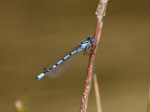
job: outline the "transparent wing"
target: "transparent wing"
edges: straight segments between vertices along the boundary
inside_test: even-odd
[[[49,77],[52,78],[60,77],[59,76],[64,73],[71,63],[74,56],[70,56],[69,58],[65,60],[61,63],[58,65],[57,66],[57,67],[51,70],[47,73],[45,74]]]
[[[44,75],[46,75],[51,78],[54,78],[58,77],[63,73],[64,73],[71,63],[73,59],[73,57],[74,57],[76,53],[72,55],[65,60],[63,62],[56,66],[57,67],[51,70]],[[61,58],[58,59],[55,64],[60,60],[64,58],[64,57],[74,51],[78,49],[78,46],[77,46],[72,49],[67,53],[66,54],[66,55],[65,55]],[[49,68],[53,66],[54,64],[51,66],[50,65],[46,68]]]

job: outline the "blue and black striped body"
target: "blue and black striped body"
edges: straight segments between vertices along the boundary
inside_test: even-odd
[[[55,64],[49,68],[44,71],[44,72],[39,75],[38,75],[36,79],[38,79],[38,80],[45,76],[46,75],[53,71],[54,68],[55,70],[57,66],[61,64],[63,63],[61,62],[64,62],[70,58],[71,56],[80,51],[84,49],[88,46],[91,45],[94,40],[94,38],[88,37],[87,36],[86,40],[83,41],[79,43],[80,44],[76,47],[78,48],[76,48],[65,56]],[[53,74],[53,77],[55,77],[55,74]]]

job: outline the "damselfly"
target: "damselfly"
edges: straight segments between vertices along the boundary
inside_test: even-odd
[[[66,55],[56,63],[53,65],[52,66],[48,66],[48,68],[45,68],[44,71],[45,72],[43,72],[39,75],[38,75],[36,79],[38,79],[38,80],[45,76],[46,75],[53,78],[58,77],[62,72],[63,71],[67,68],[67,66],[70,62],[72,56],[76,53],[77,53],[82,50],[85,49],[84,55],[85,54],[87,54],[87,52],[86,52],[89,47],[91,47],[94,40],[95,39],[91,37],[87,37],[86,39],[78,44],[77,47],[76,47],[72,50]]]

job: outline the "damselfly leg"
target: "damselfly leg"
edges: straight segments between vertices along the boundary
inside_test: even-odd
[[[84,49],[83,54],[84,55],[90,56],[90,52],[92,51],[90,51],[92,48],[92,44],[90,44]]]

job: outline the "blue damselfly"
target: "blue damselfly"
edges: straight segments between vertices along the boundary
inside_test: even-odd
[[[94,40],[95,39],[91,37],[87,37],[84,41],[80,42],[77,46],[66,55],[56,63],[54,65],[50,66],[49,66],[43,70],[45,71],[43,72],[39,75],[38,75],[36,79],[40,80],[38,79],[40,79],[46,75],[53,78],[58,77],[62,72],[63,71],[67,68],[71,60],[71,57],[76,53],[77,53],[82,50],[85,49],[84,55],[85,54],[87,54],[87,52],[86,52],[89,47],[91,47]]]

